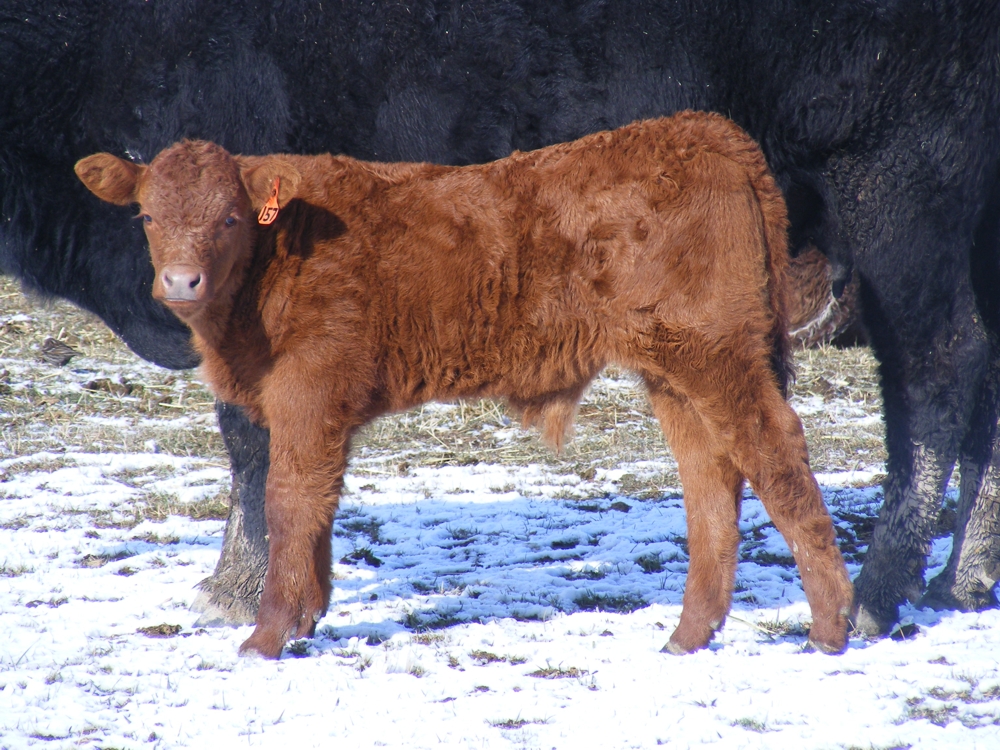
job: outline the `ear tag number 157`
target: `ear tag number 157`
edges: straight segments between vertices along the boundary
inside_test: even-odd
[[[275,221],[279,212],[278,198],[280,178],[276,177],[274,181],[270,196],[267,201],[262,207],[258,215],[258,222],[262,225],[269,225]]]

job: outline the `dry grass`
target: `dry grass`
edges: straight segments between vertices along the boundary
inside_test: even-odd
[[[0,278],[0,460],[43,453],[156,451],[226,461],[213,412],[213,398],[193,372],[170,372],[140,361],[98,319],[67,304],[26,298],[12,280]],[[646,400],[630,374],[611,367],[592,386],[580,407],[574,438],[561,456],[552,454],[533,432],[523,432],[503,404],[487,401],[430,406],[375,421],[356,440],[351,470],[357,475],[405,474],[419,466],[462,465],[482,462],[521,465],[535,463],[591,480],[598,469],[613,469],[647,460],[661,461],[670,454]],[[875,364],[868,350],[823,348],[797,354],[798,375],[791,398],[803,419],[815,471],[839,471],[880,464],[885,460]],[[633,470],[621,479],[622,493],[641,499],[680,485],[670,460],[653,471]],[[39,359],[46,338],[61,340],[81,353],[67,365],[59,368]],[[27,471],[27,464],[8,465],[7,473]]]
[[[814,471],[842,471],[885,462],[884,442],[884,424],[880,417],[882,408],[876,362],[867,346],[841,349],[826,346],[796,352],[797,379],[791,390],[791,400],[804,424]]]
[[[0,413],[4,419],[0,428],[0,459],[50,452],[140,452],[154,450],[181,456],[197,456],[227,460],[215,421],[212,396],[192,372],[171,372],[139,361],[97,318],[61,301],[52,302],[25,297],[11,280],[0,277]],[[51,338],[64,342],[80,353],[61,368],[40,360],[44,340]]]

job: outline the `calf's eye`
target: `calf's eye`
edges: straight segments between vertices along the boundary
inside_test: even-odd
[[[225,224],[227,227],[231,227],[235,225],[237,223],[237,219],[232,216],[230,216],[225,219]]]
[[[143,222],[147,225],[152,223],[152,219],[150,215],[146,214],[143,214],[141,218],[142,218]]]

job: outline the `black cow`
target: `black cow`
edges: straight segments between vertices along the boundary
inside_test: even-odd
[[[120,220],[126,210],[100,204],[73,178],[72,165],[81,156],[104,150],[145,160],[181,137],[212,139],[234,152],[339,152],[367,159],[475,163],[684,108],[716,110],[735,119],[760,141],[790,205],[793,246],[813,243],[829,256],[841,281],[857,270],[864,318],[881,367],[889,456],[885,503],[856,589],[857,623],[867,633],[883,633],[896,621],[901,600],[919,600],[931,529],[947,482],[957,462],[962,481],[954,550],[946,571],[933,580],[922,601],[935,606],[977,609],[995,604],[992,588],[1000,576],[1000,451],[994,451],[1000,394],[1000,4],[993,0],[500,0],[381,2],[202,0],[0,0],[0,265],[31,288],[67,298],[99,314],[140,355],[171,368],[195,364],[184,328],[149,298],[151,272],[139,227]],[[261,493],[267,466],[267,438],[235,409],[219,405],[220,424],[233,461],[235,502],[217,572],[203,584],[206,618],[252,621],[267,560]]]

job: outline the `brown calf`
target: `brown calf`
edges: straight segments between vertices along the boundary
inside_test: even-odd
[[[271,468],[266,487],[269,563],[255,631],[240,649],[277,658],[287,640],[311,635],[329,603],[332,526],[353,432],[378,415],[439,399],[503,397],[559,448],[587,383],[610,361],[639,373],[679,464],[688,512],[690,564],[681,620],[665,648],[677,654],[705,647],[729,611],[740,537],[737,525],[744,477],[752,484],[796,559],[813,616],[810,641],[825,652],[844,650],[851,589],[829,516],[809,467],[801,423],[781,395],[787,372],[783,301],[786,263],[786,207],[757,146],[736,126],[716,115],[684,113],[477,166],[366,163],[339,156],[232,156],[211,142],[183,142],[163,151],[147,168],[101,153],[78,162],[77,175],[97,196],[117,204],[139,203],[156,272],[153,294],[191,326],[205,376],[221,399],[240,405],[270,431]],[[279,214],[272,226],[258,226],[257,213],[275,191]]]

